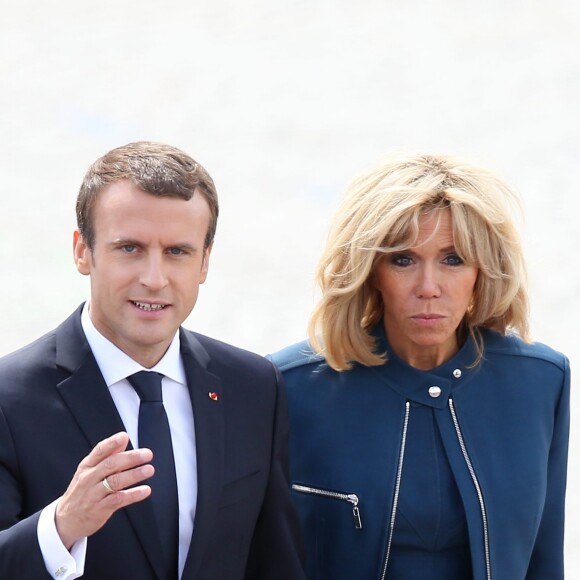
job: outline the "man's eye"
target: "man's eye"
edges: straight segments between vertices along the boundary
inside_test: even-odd
[[[126,253],[132,253],[136,251],[136,245],[126,244],[122,246],[121,245],[121,250]]]
[[[170,248],[169,251],[170,254],[174,256],[178,256],[184,254],[185,252],[180,248]]]

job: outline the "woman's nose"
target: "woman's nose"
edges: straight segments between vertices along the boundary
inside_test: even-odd
[[[426,264],[418,274],[419,277],[416,288],[416,294],[418,298],[426,299],[439,297],[441,294],[441,288],[437,273],[435,268]]]

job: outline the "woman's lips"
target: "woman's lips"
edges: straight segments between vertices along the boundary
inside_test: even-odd
[[[426,313],[424,314],[422,313],[411,316],[411,319],[419,324],[426,325],[434,325],[445,318],[445,316],[438,314]]]
[[[429,314],[425,313],[421,313],[419,314],[413,315],[412,318],[427,319],[440,319],[445,317],[443,315],[430,313]]]

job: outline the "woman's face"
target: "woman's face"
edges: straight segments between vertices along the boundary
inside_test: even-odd
[[[380,258],[374,269],[375,286],[381,293],[384,305],[384,325],[390,344],[397,355],[413,366],[426,370],[442,364],[458,351],[457,329],[463,318],[471,301],[478,272],[477,267],[466,265],[457,255],[453,241],[451,214],[449,210],[440,210],[440,215],[433,213],[422,216],[419,221],[420,230],[417,245],[405,251],[387,254]]]

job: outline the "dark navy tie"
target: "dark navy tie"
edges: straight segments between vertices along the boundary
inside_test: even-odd
[[[153,453],[152,463],[155,469],[155,475],[146,482],[153,489],[150,498],[154,511],[166,564],[167,578],[172,580],[177,578],[178,546],[178,500],[176,475],[169,423],[163,404],[162,391],[162,375],[155,372],[141,371],[127,378],[141,399],[139,411],[138,428],[139,446],[151,449]]]

